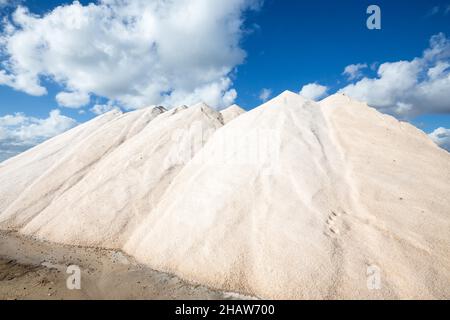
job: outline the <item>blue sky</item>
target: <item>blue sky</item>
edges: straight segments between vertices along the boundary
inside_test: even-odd
[[[260,88],[271,88],[274,94],[280,93],[286,89],[296,92],[305,84],[316,81],[337,90],[346,82],[342,74],[345,66],[355,63],[378,63],[412,59],[419,56],[428,45],[430,37],[440,32],[450,36],[450,15],[442,8],[448,8],[450,1],[408,1],[404,0],[378,1],[349,0],[339,1],[284,1],[282,6],[279,1],[269,0],[264,3],[264,9],[251,15],[248,21],[248,25],[256,24],[260,27],[251,36],[244,38],[244,47],[249,54],[246,63],[240,66],[235,82],[239,94],[237,103],[248,108],[258,104],[258,95]],[[450,128],[450,114],[425,114],[409,120],[427,133],[439,127]],[[366,25],[366,8],[371,4],[378,4],[382,11],[382,30],[367,30]],[[441,8],[438,13],[432,14],[435,7]]]
[[[273,88],[274,92],[281,92],[287,88],[297,92],[304,84],[315,81],[333,86],[337,89],[344,79],[341,75],[345,66],[355,63],[368,62],[366,63],[409,60],[420,55],[427,46],[431,36],[440,32],[450,35],[450,15],[437,14],[433,16],[426,16],[432,8],[439,5],[443,7],[450,1],[406,1],[402,0],[378,1],[349,0],[337,1],[284,1],[280,6],[280,1],[268,0],[261,11],[251,15],[248,25],[255,23],[260,26],[259,30],[244,39],[244,47],[249,55],[245,64],[240,66],[236,82],[240,96],[238,100],[241,104],[251,106],[255,103],[258,90],[263,87]],[[366,7],[376,2],[382,10],[382,30],[367,30],[366,25]]]
[[[258,4],[255,0],[233,0],[237,6],[216,5],[204,9],[219,21],[230,18],[233,23],[217,24],[199,14],[199,29],[187,27],[189,40],[207,49],[184,54],[186,44],[180,43],[178,56],[168,62],[163,55],[164,62],[156,64],[149,60],[141,69],[155,70],[162,64],[166,73],[176,73],[173,65],[185,60],[185,64],[197,65],[205,61],[206,69],[199,67],[186,70],[185,74],[198,72],[214,74],[206,80],[200,75],[180,79],[180,75],[155,74],[156,79],[163,78],[169,83],[164,86],[145,86],[141,83],[131,84],[134,88],[124,88],[130,81],[118,81],[106,86],[86,85],[79,79],[88,79],[90,70],[85,62],[81,65],[76,51],[84,52],[92,41],[102,42],[108,33],[97,33],[95,27],[103,24],[92,23],[85,33],[62,33],[64,38],[77,37],[73,42],[55,42],[70,46],[71,54],[57,50],[47,55],[42,54],[49,66],[37,66],[41,60],[35,59],[28,65],[29,55],[40,56],[39,46],[23,45],[21,41],[29,42],[48,26],[44,21],[44,15],[53,14],[56,7],[65,3],[75,8],[71,1],[51,1],[29,0],[20,3],[29,10],[20,17],[34,17],[39,21],[31,26],[26,39],[19,41],[19,34],[24,25],[19,26],[17,21],[12,24],[15,28],[7,45],[0,44],[3,70],[15,80],[4,80],[0,88],[0,118],[20,112],[31,119],[28,123],[42,124],[38,120],[47,119],[51,110],[60,109],[60,115],[81,123],[97,115],[90,110],[96,105],[105,106],[101,110],[116,106],[132,109],[145,104],[182,103],[188,87],[200,93],[186,98],[187,103],[206,97],[222,107],[233,101],[248,110],[261,104],[260,93],[265,88],[269,98],[287,89],[298,93],[304,85],[313,83],[324,87],[328,95],[357,82],[365,77],[374,81],[380,64],[421,59],[418,75],[449,61],[450,54],[445,47],[439,56],[428,60],[422,57],[425,49],[430,48],[430,38],[441,33],[440,45],[450,38],[450,1],[408,1],[404,0],[376,1],[353,0],[285,1],[266,0]],[[439,101],[433,97],[413,97],[404,92],[391,93],[390,104],[380,103],[379,109],[411,122],[428,133],[439,127],[450,128],[450,95],[442,92],[448,87],[442,86]],[[45,88],[46,93],[37,95],[39,88],[32,92],[19,86],[19,73],[26,74],[23,68],[19,71],[10,68],[15,59],[38,70],[39,86]],[[381,7],[382,30],[369,30],[366,26],[367,8],[371,3]],[[55,98],[60,92],[79,92],[83,101],[89,94],[88,103],[74,107],[67,107]],[[352,80],[343,73],[345,66],[359,64],[367,66]],[[123,38],[109,42],[111,51],[116,44],[122,46],[120,50],[144,50],[135,43],[124,44]],[[3,18],[13,21],[12,15],[19,1],[9,1],[9,5],[1,7]],[[107,73],[92,69],[92,79],[108,82],[110,77]],[[347,91],[359,97],[373,89],[361,86]],[[86,14],[86,4],[100,5],[95,1],[80,1],[81,15]],[[93,55],[88,57],[94,67],[103,62]],[[166,29],[161,31],[163,37],[178,39]],[[370,95],[367,100],[375,103],[384,97]],[[68,10],[54,24],[64,24]],[[91,15],[88,19],[98,19],[104,10]],[[146,40],[145,30],[141,32],[136,41]],[[93,40],[83,45],[83,37],[93,36]],[[450,74],[444,65],[441,77]],[[399,107],[407,104],[406,113],[401,113]],[[242,22],[237,31],[229,26]],[[76,77],[69,73],[84,72],[83,76]],[[420,102],[426,105],[429,100],[432,107],[415,105]],[[132,55],[125,60],[136,64]],[[1,30],[4,36],[7,27],[4,23]],[[225,54],[217,56],[225,48],[230,50]],[[155,41],[156,45],[163,47],[166,43]],[[415,86],[397,90],[416,90]],[[8,51],[10,47],[21,48],[13,52]],[[171,85],[170,81],[180,81],[179,85]],[[51,63],[63,65],[59,70]],[[74,66],[68,70],[63,64]],[[150,77],[147,82],[158,81]],[[74,47],[78,40],[81,47]],[[130,68],[125,66],[121,74]],[[222,42],[228,47],[219,47]],[[166,45],[173,49],[171,42]],[[114,89],[123,93],[115,94]],[[55,39],[62,34],[54,34]],[[137,88],[144,88],[136,93]]]

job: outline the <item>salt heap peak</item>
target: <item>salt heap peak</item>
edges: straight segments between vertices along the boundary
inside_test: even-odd
[[[225,109],[220,112],[222,116],[224,124],[226,124],[232,120],[236,118],[242,114],[246,112],[246,111],[239,106],[235,104],[234,104],[229,107]]]

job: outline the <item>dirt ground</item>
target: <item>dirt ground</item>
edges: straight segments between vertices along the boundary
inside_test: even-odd
[[[138,263],[132,258],[116,250],[68,246],[39,241],[21,235],[15,232],[5,231],[0,231],[0,299],[6,300],[13,299],[220,299],[236,299],[249,298],[237,294],[218,292],[199,285],[189,284],[174,276],[152,270]],[[77,265],[81,270],[80,290],[69,290],[66,283],[71,274],[66,273],[69,265]]]

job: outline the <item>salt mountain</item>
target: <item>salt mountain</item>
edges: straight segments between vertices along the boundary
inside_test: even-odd
[[[117,111],[107,113],[0,164],[0,227],[58,243],[121,249],[155,269],[175,274],[189,281],[219,289],[240,292],[264,298],[450,298],[450,154],[437,146],[420,130],[340,94],[331,96],[319,103],[309,101],[291,92],[286,92],[246,114],[237,105],[220,113],[203,104],[173,109],[149,108],[123,114]]]

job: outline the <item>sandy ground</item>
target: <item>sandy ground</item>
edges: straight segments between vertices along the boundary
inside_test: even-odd
[[[6,300],[15,299],[237,299],[246,297],[233,294],[214,291],[202,286],[191,285],[174,276],[152,270],[135,262],[133,258],[125,255],[120,251],[52,244],[47,242],[37,241],[14,232],[0,231],[0,299]],[[81,270],[81,290],[68,290],[65,282],[69,276],[66,272],[68,265],[78,265]]]

